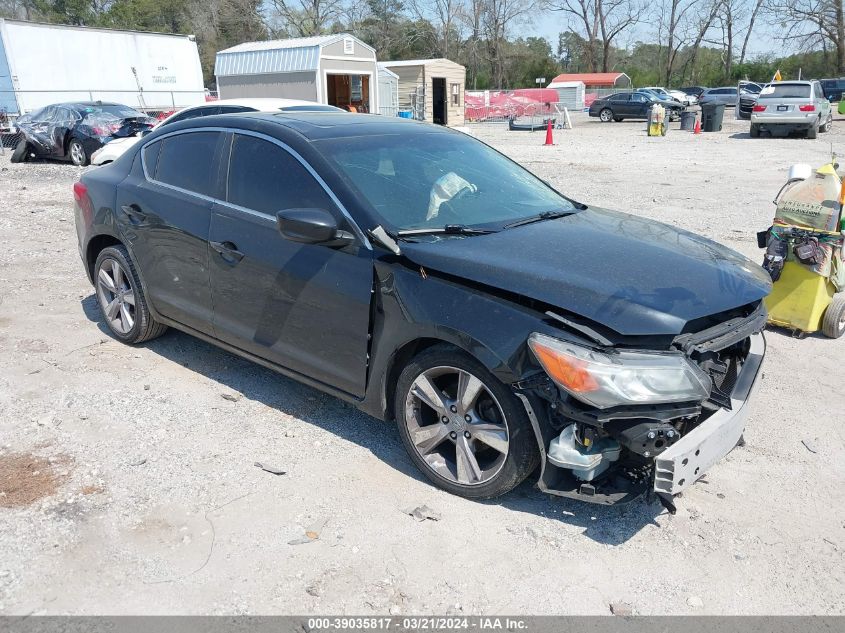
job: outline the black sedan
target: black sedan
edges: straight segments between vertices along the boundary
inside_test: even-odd
[[[34,158],[47,158],[67,160],[79,166],[87,165],[93,153],[114,138],[126,137],[151,129],[156,124],[156,120],[130,107],[114,103],[105,103],[97,101],[54,104],[40,109],[19,119],[16,124],[24,138],[20,140],[12,156],[12,162],[22,162]]]
[[[138,345],[174,327],[352,403],[379,419],[394,419],[411,459],[436,486],[470,498],[486,498],[508,492],[539,467],[539,487],[552,494],[606,504],[631,500],[652,488],[672,511],[672,497],[693,483],[739,441],[764,350],[765,297],[771,280],[759,266],[713,242],[653,221],[576,203],[495,150],[465,134],[433,125],[369,115],[309,113],[279,114],[250,113],[188,120],[154,131],[109,165],[84,173],[74,190],[79,251],[107,326],[117,340]]]
[[[619,92],[594,101],[589,107],[589,116],[599,118],[604,122],[615,121],[619,122],[625,119],[648,119],[649,112],[653,106],[658,104],[666,108],[670,120],[679,117],[685,106],[677,101],[660,100],[645,92]]]

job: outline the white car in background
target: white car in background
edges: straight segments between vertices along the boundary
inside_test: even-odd
[[[344,112],[339,108],[310,101],[276,98],[245,98],[219,100],[182,109],[172,114],[160,122],[154,129],[177,122],[189,119],[220,114],[228,114],[242,112],[284,112],[309,111]],[[91,165],[104,165],[114,161],[137,142],[142,136],[137,135],[128,137],[114,139],[95,152],[91,157]]]
[[[662,87],[645,87],[648,89],[661,95],[667,100],[671,100],[673,99],[679,101],[685,105],[695,105],[698,100],[694,95],[690,95],[679,90],[668,90]]]

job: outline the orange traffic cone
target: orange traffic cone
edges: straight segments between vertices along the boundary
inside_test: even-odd
[[[694,129],[694,134],[701,134],[701,125],[700,121],[697,117],[696,119]]]
[[[554,145],[553,138],[552,123],[551,119],[549,119],[546,133],[546,137],[544,145],[549,146]]]

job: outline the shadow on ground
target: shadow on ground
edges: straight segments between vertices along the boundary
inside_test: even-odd
[[[354,406],[186,334],[171,329],[163,336],[142,346],[169,360],[199,373],[248,399],[260,402],[368,449],[373,455],[403,474],[424,483],[429,483],[413,465],[406,453],[392,423],[385,423],[357,410]],[[602,544],[617,545],[625,543],[647,525],[655,523],[655,517],[665,511],[658,502],[639,499],[622,506],[603,506],[559,498],[541,493],[534,485],[540,470],[504,497],[477,503],[502,507],[512,511],[536,515],[584,528],[584,536]],[[91,294],[81,301],[83,312],[105,335],[112,335],[102,320],[95,294]]]

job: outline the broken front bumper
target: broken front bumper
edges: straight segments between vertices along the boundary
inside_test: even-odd
[[[675,495],[689,487],[735,447],[742,435],[749,413],[749,403],[754,393],[766,346],[764,336],[761,332],[751,336],[749,354],[738,376],[731,397],[732,410],[721,409],[658,456],[655,460],[654,491],[664,495]]]

